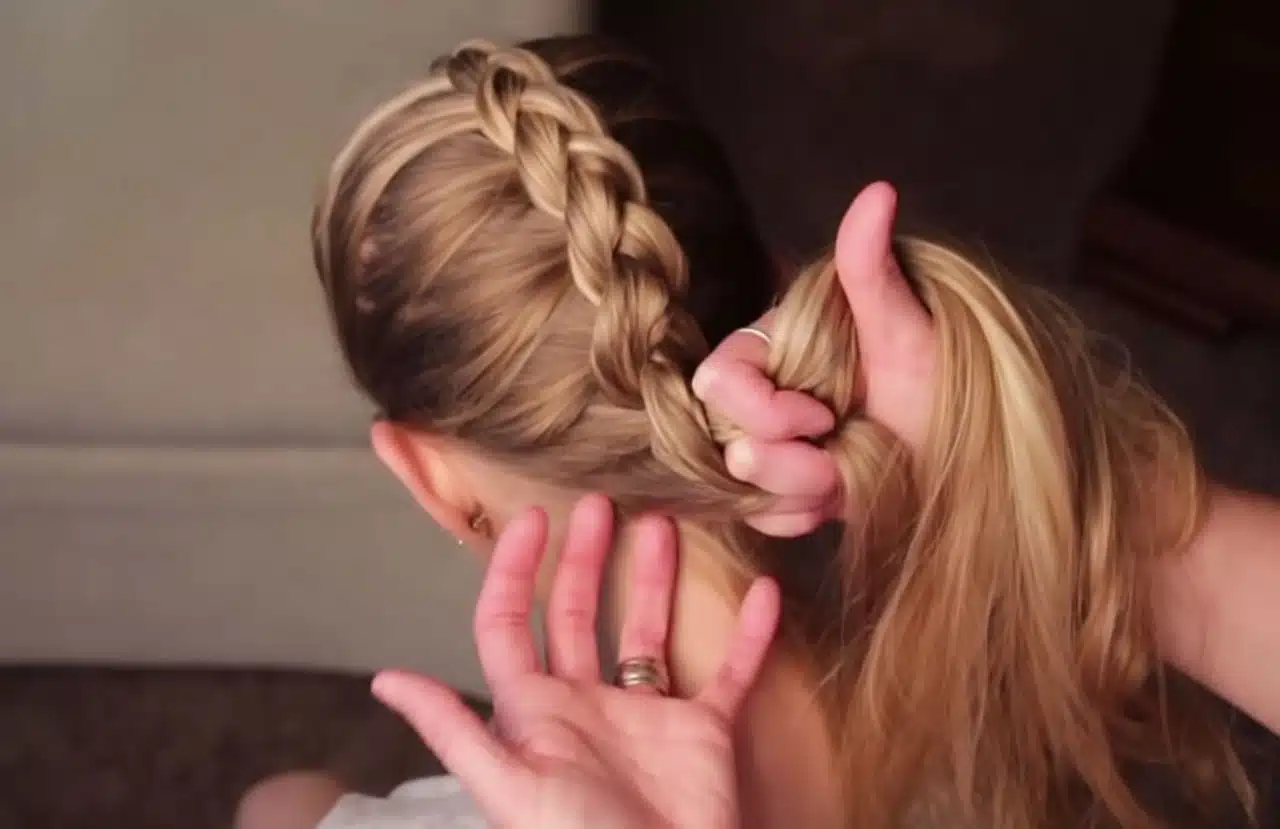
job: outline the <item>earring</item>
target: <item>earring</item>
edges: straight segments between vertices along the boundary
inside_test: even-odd
[[[487,537],[491,536],[490,529],[490,524],[483,511],[478,511],[469,518],[468,523],[469,527],[473,533]],[[459,546],[464,546],[466,542],[461,537],[454,537]]]

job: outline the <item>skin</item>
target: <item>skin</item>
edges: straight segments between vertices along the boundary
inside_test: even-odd
[[[735,722],[732,734],[745,827],[838,826],[841,788],[831,772],[830,751],[822,715],[800,673],[775,653],[766,661]],[[456,534],[481,557],[489,560],[496,550],[489,532],[502,533],[535,505],[545,511],[549,549],[564,549],[573,535],[572,507],[579,495],[555,490],[477,455],[466,446],[383,422],[373,428],[374,450],[439,525]],[[716,683],[724,655],[731,649],[741,611],[740,604],[687,562],[708,560],[715,554],[685,542],[671,606],[673,620],[667,648],[674,693],[684,699],[697,699]],[[604,578],[624,588],[604,591],[613,601],[602,609],[611,636],[622,633],[613,620],[624,620],[643,600],[632,590],[638,577],[637,563],[647,546],[644,521],[625,527]],[[538,599],[554,601],[555,556],[547,556],[535,577]],[[477,532],[470,519],[481,512],[487,525]],[[595,650],[595,637],[579,640],[579,647]]]
[[[1280,614],[1276,605],[1280,592],[1280,499],[1216,486],[1213,492],[1208,522],[1184,556],[1171,556],[1156,593],[1162,635],[1170,663],[1218,694],[1276,734],[1280,734]]]
[[[1208,523],[1189,550],[1171,552],[1165,574],[1154,587],[1169,662],[1280,733],[1280,618],[1273,598],[1280,595],[1280,501],[1217,488]],[[778,496],[774,509],[750,519],[757,530],[780,537],[807,533],[831,514],[836,476],[831,458],[801,439],[828,431],[833,417],[820,403],[799,393],[775,390],[764,373],[767,346],[751,334],[735,334],[726,339],[697,371],[693,389],[706,404],[738,423],[749,437],[725,448],[732,474]],[[929,316],[912,293],[893,256],[890,246],[897,196],[888,184],[873,184],[857,196],[841,224],[835,252],[841,283],[855,318],[867,386],[867,412],[913,446],[923,441],[931,408],[936,341]],[[734,725],[733,739],[744,814],[755,826],[830,826],[838,822],[838,784],[829,775],[829,751],[818,716],[796,675],[775,657],[766,662]],[[493,535],[535,504],[547,505],[547,535],[552,550],[565,544],[574,494],[549,490],[447,442],[384,423],[374,426],[372,437],[376,453],[438,523],[487,558],[493,551]],[[669,643],[673,678],[680,696],[693,697],[713,679],[733,637],[739,609],[700,577],[682,571],[677,581]],[[633,533],[621,539],[615,573],[628,580],[626,564],[639,550]],[[547,596],[553,567],[545,562],[537,594]],[[472,529],[470,517],[483,513],[488,526]],[[320,784],[320,797],[332,795],[330,784]],[[580,637],[575,648],[595,651]],[[768,315],[755,326],[769,331]],[[625,599],[613,613],[625,614]],[[464,716],[456,708],[446,719]]]
[[[1187,551],[1169,551],[1161,578],[1153,585],[1162,641],[1168,662],[1273,730],[1280,734],[1280,618],[1275,607],[1280,590],[1280,499],[1215,486],[1205,527]],[[936,341],[930,318],[910,290],[889,249],[896,195],[887,184],[874,184],[859,194],[842,223],[837,243],[837,259],[842,285],[855,319],[867,381],[867,413],[915,447],[924,439],[931,399]],[[828,516],[835,501],[833,459],[798,439],[811,435],[822,415],[817,401],[792,393],[777,393],[764,373],[767,348],[757,337],[739,334],[729,337],[701,366],[693,386],[705,404],[740,424],[749,437],[725,449],[731,474],[779,496],[777,509],[750,519],[757,530],[780,537],[806,533]],[[767,315],[757,326],[769,331]]]
[[[407,721],[447,768],[462,781],[491,825],[517,829],[555,826],[567,829],[737,829],[743,825],[734,727],[765,662],[779,621],[780,599],[776,584],[764,577],[751,584],[740,606],[723,659],[700,691],[686,699],[643,686],[621,689],[603,680],[597,646],[599,599],[614,536],[613,508],[606,498],[588,495],[572,508],[550,586],[545,618],[546,666],[539,657],[532,629],[533,607],[550,534],[547,512],[533,507],[510,520],[493,546],[474,615],[474,635],[482,668],[493,697],[494,720],[486,725],[447,685],[407,671],[384,671],[374,678],[373,694]],[[620,659],[647,658],[665,663],[675,594],[678,542],[673,524],[661,516],[645,516],[631,527],[626,609],[621,619],[617,650]],[[336,780],[317,773],[292,773],[261,783],[242,800],[235,824],[239,829],[304,829],[320,822],[344,792]]]
[[[475,639],[485,675],[493,694],[498,734],[489,728],[447,687],[411,673],[386,672],[374,679],[374,694],[404,717],[448,768],[462,780],[493,824],[515,829],[551,826],[618,829],[684,828],[735,829],[741,825],[731,727],[763,663],[778,622],[780,596],[770,580],[758,579],[744,597],[726,656],[712,680],[692,699],[665,698],[646,688],[618,689],[602,682],[596,644],[598,596],[612,542],[613,520],[608,500],[588,495],[573,508],[551,588],[547,612],[547,668],[541,667],[530,626],[537,576],[548,534],[547,514],[534,508],[511,520],[494,547],[475,613]],[[661,658],[666,650],[676,571],[676,536],[671,522],[653,515],[636,522],[628,607],[620,627],[619,656]]]
[[[885,314],[858,325],[868,379],[868,412],[912,439],[921,440],[928,425],[933,351],[902,335],[923,330],[931,337],[927,317],[897,270],[890,246],[897,195],[886,185],[873,185],[857,197],[842,223],[835,251],[845,293],[879,305]],[[800,671],[776,656],[767,662],[735,728],[734,740],[740,763],[744,813],[750,826],[838,826],[841,820],[840,783],[832,774],[832,751],[820,710]],[[546,510],[551,549],[564,546],[571,507],[579,494],[555,490],[483,457],[466,445],[389,422],[374,424],[371,437],[376,454],[435,521],[486,559],[492,554],[493,535],[535,504]],[[833,416],[821,405],[800,393],[774,391],[761,372],[767,345],[756,336],[733,334],[694,377],[695,392],[720,405],[750,433],[778,440],[797,435],[819,435],[830,429]],[[716,674],[720,659],[732,639],[739,607],[704,574],[682,567],[674,602],[669,658],[676,692],[687,699],[699,695]],[[834,469],[822,473],[824,454],[807,444],[783,440],[774,443],[740,442],[727,448],[731,470],[768,490],[778,485],[762,475],[774,463],[818,469],[779,501],[779,511],[752,520],[762,531],[790,535],[806,533],[821,522],[835,479]],[[622,581],[635,544],[624,536],[612,571]],[[721,390],[745,390],[754,401],[764,397],[765,406],[737,406]],[[713,560],[718,553],[685,545],[683,562]],[[538,578],[540,596],[546,596],[554,567],[547,561]],[[626,614],[625,600],[607,612],[615,619]],[[911,325],[894,325],[885,319],[908,317]],[[486,519],[479,529],[471,525],[478,514]]]
[[[807,534],[834,512],[837,473],[831,456],[799,438],[819,436],[832,428],[832,415],[822,404],[802,393],[776,390],[764,372],[769,347],[758,337],[737,332],[724,340],[697,370],[692,389],[706,405],[738,424],[748,437],[726,446],[726,460],[730,473],[780,497],[774,509],[748,519],[755,528],[769,535],[789,537]],[[909,287],[891,250],[897,198],[891,185],[876,182],[862,191],[847,210],[838,232],[835,253],[839,280],[852,310],[860,348],[859,359],[866,378],[866,415],[888,427],[910,446],[919,447],[926,437],[932,404],[936,344],[930,318]],[[769,333],[773,323],[768,313],[752,326]]]

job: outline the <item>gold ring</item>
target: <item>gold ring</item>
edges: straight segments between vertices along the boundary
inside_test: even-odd
[[[738,332],[754,336],[762,340],[768,346],[772,347],[772,340],[770,335],[766,332],[754,326],[748,326],[737,329]]]
[[[661,662],[651,657],[634,657],[622,661],[618,664],[615,681],[617,687],[625,689],[635,687],[649,687],[660,695],[667,696],[669,692],[669,679]]]

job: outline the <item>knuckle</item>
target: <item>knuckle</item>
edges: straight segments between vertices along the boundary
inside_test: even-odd
[[[512,610],[497,610],[477,614],[474,621],[474,630],[477,635],[484,635],[495,632],[526,628],[528,620],[527,615],[521,612]]]
[[[931,361],[933,350],[933,332],[927,324],[905,325],[893,327],[887,337],[892,352],[905,363],[917,369],[921,368]]]
[[[770,443],[790,441],[798,437],[800,433],[794,418],[777,399],[762,402],[758,414],[758,418],[749,431],[745,424],[741,427],[759,441]]]
[[[823,519],[821,515],[817,513],[810,513],[800,517],[795,523],[792,528],[793,534],[797,536],[807,535],[815,530],[823,523]]]
[[[662,652],[665,639],[665,630],[656,625],[650,624],[638,625],[633,631],[630,638],[629,649],[641,656],[651,656]]]
[[[835,496],[841,485],[840,472],[833,458],[825,452],[822,457],[822,462],[818,464],[814,474],[815,494],[830,497]]]
[[[590,610],[583,606],[576,605],[562,608],[550,616],[549,623],[558,630],[565,633],[579,633],[594,630],[594,617]]]

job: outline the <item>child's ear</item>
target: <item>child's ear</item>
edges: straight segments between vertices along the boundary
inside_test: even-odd
[[[478,505],[472,494],[465,489],[462,478],[451,469],[446,454],[438,443],[429,436],[398,423],[380,420],[371,427],[371,441],[375,454],[405,487],[424,510],[444,529],[460,540],[479,547],[491,541],[473,527],[473,520],[478,513]]]

